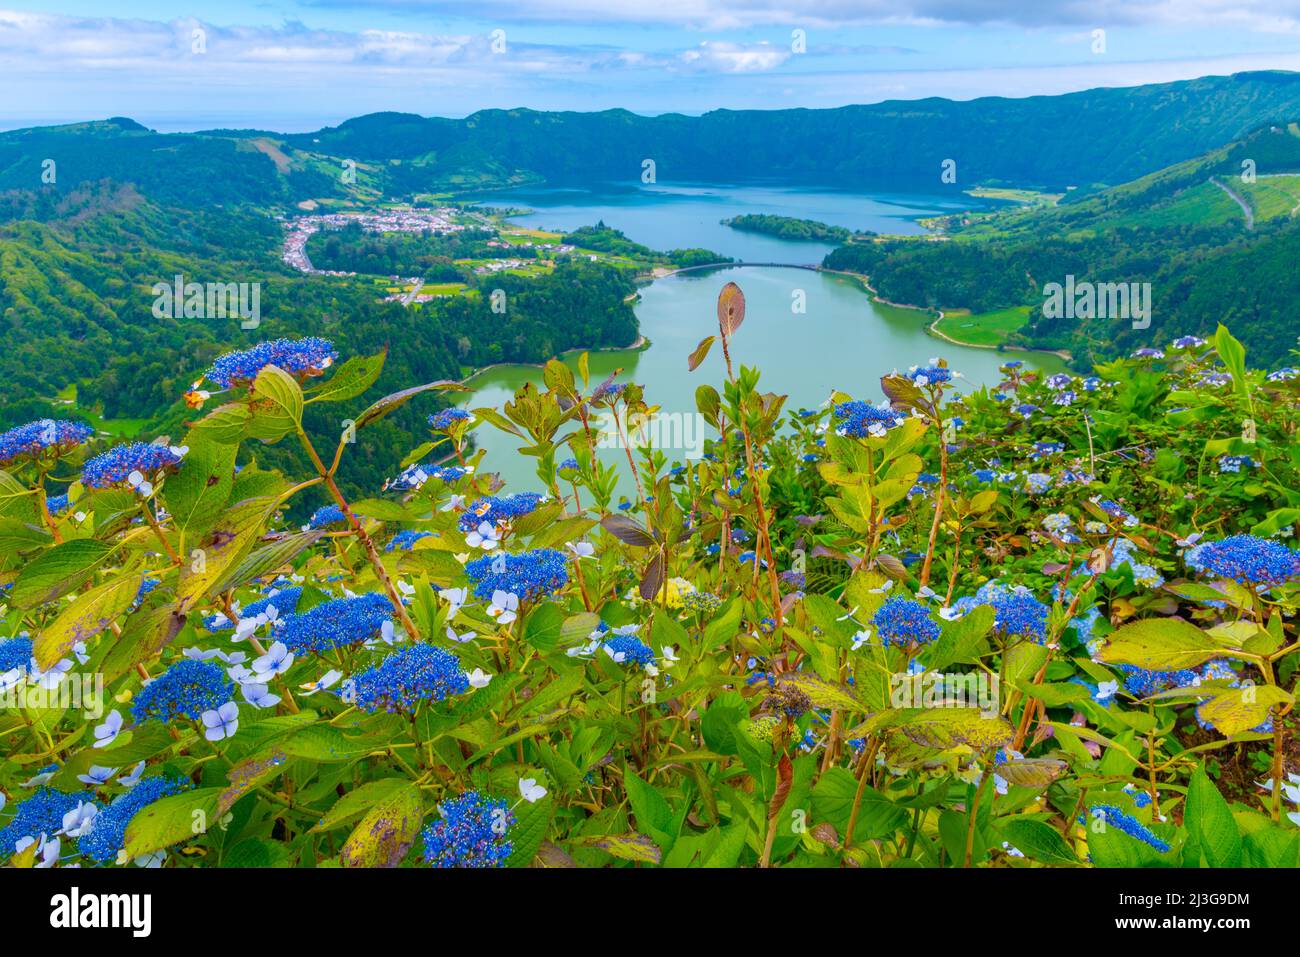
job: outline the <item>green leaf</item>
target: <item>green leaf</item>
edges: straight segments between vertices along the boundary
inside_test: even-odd
[[[1209,867],[1236,867],[1241,865],[1242,843],[1234,818],[1226,802],[1205,773],[1204,767],[1200,765],[1192,775],[1188,787],[1184,825],[1189,833],[1189,850],[1193,844]]]
[[[28,521],[37,519],[34,490],[24,485],[6,471],[0,470],[0,515]]]
[[[1249,387],[1246,379],[1245,350],[1241,343],[1232,336],[1226,326],[1219,324],[1214,337],[1214,344],[1217,352],[1226,369],[1231,373],[1234,384],[1234,392],[1244,398],[1249,397]]]
[[[162,493],[167,510],[176,526],[182,533],[182,543],[201,537],[215,524],[232,491],[234,480],[234,468],[238,445],[206,440],[191,432],[184,467],[166,481]]]
[[[525,617],[521,630],[522,639],[542,652],[554,650],[558,645],[566,620],[566,614],[559,605],[548,602],[539,605]]]
[[[278,500],[267,497],[250,499],[237,504],[227,511],[208,534],[200,540],[199,548],[187,557],[187,564],[182,566],[177,592],[178,603],[182,610],[188,610],[200,599],[214,592],[214,586],[247,555],[264,529],[264,523],[276,506]]]
[[[549,795],[540,801],[520,805],[515,812],[516,822],[509,828],[508,835],[512,845],[511,855],[506,862],[507,867],[529,867],[536,857],[550,825],[555,803]]]
[[[715,340],[715,336],[710,335],[701,340],[697,346],[688,357],[688,371],[695,371],[703,362],[707,356]]]
[[[1077,866],[1081,863],[1065,839],[1053,828],[1045,823],[1021,816],[1002,819],[997,827],[1004,839],[1031,859],[1055,866]]]
[[[343,363],[336,370],[321,386],[311,392],[305,403],[345,401],[359,396],[368,390],[377,380],[383,369],[387,354],[387,347],[383,351],[371,356],[354,356]]]
[[[992,606],[979,605],[960,618],[943,623],[939,640],[924,654],[928,669],[938,670],[956,662],[972,661],[987,645],[985,638],[993,626],[996,614]]]
[[[208,787],[185,792],[181,794],[163,798],[145,807],[132,818],[125,831],[125,850],[130,859],[147,855],[203,834],[218,823],[220,816],[217,811],[219,797],[224,788]]]
[[[395,392],[385,396],[373,403],[358,416],[354,424],[357,430],[381,419],[402,406],[418,395],[447,386],[456,386],[460,384],[450,380],[440,380]]]
[[[579,838],[572,843],[584,846],[594,847],[620,859],[649,864],[658,864],[661,859],[661,851],[649,837],[635,832],[621,835],[596,836]]]
[[[115,545],[91,539],[75,539],[54,546],[24,566],[13,586],[12,601],[19,608],[30,609],[74,591],[87,581],[115,550]]]
[[[423,803],[420,789],[415,784],[409,784],[376,804],[364,815],[341,850],[340,859],[344,867],[391,868],[398,866],[404,858],[418,835],[423,819]]]
[[[227,572],[215,581],[208,591],[213,594],[220,594],[270,573],[288,564],[299,554],[324,536],[325,532],[319,529],[285,535],[270,544],[254,549],[239,563],[228,568]]]
[[[342,796],[320,820],[311,828],[311,832],[323,832],[348,824],[362,816],[370,808],[384,803],[411,786],[411,781],[400,777],[389,777],[363,783]]]
[[[1293,697],[1283,689],[1270,685],[1252,686],[1228,689],[1199,705],[1196,717],[1210,724],[1220,733],[1228,737],[1256,728],[1264,722],[1274,705],[1294,703]]]
[[[259,372],[250,389],[250,409],[252,416],[248,424],[247,435],[272,443],[301,427],[304,399],[300,385],[293,377],[277,366],[267,365]]]
[[[631,769],[625,766],[624,773],[624,783],[638,829],[643,832],[649,834],[661,850],[668,851],[671,847],[673,836],[669,831],[673,818],[672,810],[664,796],[652,786],[639,778]]]
[[[1121,627],[1110,636],[1097,657],[1107,663],[1132,665],[1150,670],[1168,671],[1192,668],[1222,654],[1224,649],[1213,641],[1200,629],[1181,619],[1165,618],[1140,620]]]
[[[134,600],[144,576],[136,571],[111,579],[81,594],[60,613],[35,639],[33,654],[41,668],[48,668],[72,653],[73,646],[82,641],[88,641],[95,637],[129,609]]]

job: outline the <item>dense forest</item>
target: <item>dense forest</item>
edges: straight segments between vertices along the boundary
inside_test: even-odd
[[[1040,348],[1067,349],[1085,366],[1149,345],[1152,331],[1134,327],[1130,319],[1047,317],[1042,312],[1046,283],[1065,283],[1068,276],[1096,283],[1151,283],[1153,301],[1152,328],[1205,336],[1227,320],[1261,363],[1278,365],[1296,345],[1296,329],[1274,318],[1285,314],[1295,293],[1294,261],[1300,246],[1300,222],[1286,206],[1269,208],[1267,195],[1255,188],[1268,179],[1241,180],[1244,159],[1265,178],[1300,170],[1300,134],[1273,128],[1122,186],[1071,197],[1066,203],[961,219],[948,242],[886,240],[842,246],[824,258],[826,267],[866,274],[884,299],[936,309],[966,309],[978,313],[1025,305],[1033,306],[1029,322],[1011,341]],[[1237,191],[1253,212],[1250,227],[1223,185]]]
[[[370,391],[376,396],[404,384],[461,378],[463,368],[502,361],[539,362],[570,348],[629,345],[637,336],[636,320],[627,298],[635,289],[628,271],[587,261],[561,263],[552,274],[528,279],[498,274],[484,279],[477,295],[435,300],[416,310],[380,300],[374,287],[353,281],[304,275],[284,266],[278,258],[281,229],[273,219],[256,210],[176,207],[147,200],[132,186],[103,182],[61,195],[53,191],[0,194],[9,222],[0,223],[0,310],[7,346],[0,358],[0,427],[70,411],[58,393],[74,384],[80,413],[147,423],[153,430],[180,436],[188,415],[177,399],[221,353],[282,336],[324,335],[352,355],[390,350],[383,375]],[[260,325],[242,330],[238,318],[160,318],[153,314],[155,282],[171,283],[178,274],[188,281],[260,283]],[[349,457],[340,475],[349,488],[375,488],[395,472],[408,437],[443,399],[428,398],[401,409],[362,437],[362,454]],[[258,459],[286,467],[297,464],[302,451],[285,444],[261,450]],[[306,414],[311,426],[329,432],[342,427],[312,408]],[[504,290],[504,313],[492,312],[490,293]]]
[[[857,237],[868,237],[876,234],[870,232],[853,230],[810,219],[768,214],[745,214],[722,220],[722,224],[738,230],[760,233],[790,240],[847,243]]]
[[[251,130],[217,130],[191,134],[157,134],[126,118],[0,133],[0,190],[39,186],[47,158],[56,161],[59,184],[105,179],[136,182],[153,200],[186,203],[286,202],[329,196],[354,198],[505,187],[525,183],[637,182],[645,157],[655,157],[658,175],[665,180],[731,182],[744,179],[857,188],[960,192],[978,184],[1065,188],[1131,180],[1239,138],[1264,123],[1300,117],[1300,76],[1264,71],[1161,84],[1016,99],[989,97],[961,102],[935,98],[818,110],[713,111],[700,116],[666,114],[648,118],[621,109],[588,114],[486,109],[461,120],[378,112],[310,133],[282,134]],[[956,182],[940,180],[942,163],[955,162]],[[341,177],[345,157],[355,162],[355,179]],[[1141,149],[1115,147],[1122,143],[1141,143]]]

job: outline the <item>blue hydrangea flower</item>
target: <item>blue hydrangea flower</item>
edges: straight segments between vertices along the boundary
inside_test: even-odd
[[[80,795],[61,792],[47,787],[43,787],[16,806],[14,818],[0,831],[0,860],[6,859],[15,852],[17,842],[25,838],[39,840],[43,834],[51,839],[62,828],[64,815],[76,808],[85,798]]]
[[[124,846],[126,827],[136,814],[159,799],[181,793],[192,786],[188,779],[156,776],[141,780],[127,792],[119,796],[97,813],[91,831],[78,840],[78,850],[92,860],[102,864],[113,862]]]
[[[457,408],[446,408],[428,417],[428,423],[434,431],[446,431],[459,422],[464,422],[471,419],[470,412]]]
[[[604,382],[595,389],[591,394],[590,401],[594,402],[607,401],[613,401],[623,394],[626,388],[625,384],[610,382]]]
[[[410,551],[416,542],[431,535],[429,531],[415,530],[401,530],[395,534],[386,547],[386,551],[390,552],[395,550]]]
[[[392,607],[387,597],[379,592],[337,599],[320,604],[303,613],[286,617],[277,637],[294,653],[312,652],[321,653],[337,648],[362,643],[378,636],[385,622],[391,621]]]
[[[273,594],[253,602],[240,609],[239,618],[255,618],[264,613],[272,606],[276,609],[277,615],[287,616],[293,614],[304,590],[300,585],[279,589]],[[204,626],[211,631],[234,629],[234,623],[223,615],[212,615],[204,620]]]
[[[1155,671],[1120,663],[1114,667],[1124,676],[1124,686],[1129,693],[1139,698],[1145,698],[1163,691],[1190,686],[1198,682],[1200,675],[1193,669],[1183,669],[1172,671]]]
[[[59,455],[88,442],[94,433],[92,428],[80,422],[64,420],[42,419],[0,433],[0,465],[6,465],[24,456],[35,456],[52,449]]]
[[[578,470],[579,464],[575,458],[568,458],[559,463],[557,471],[574,470]],[[678,466],[674,470],[675,473],[683,470],[683,467]]]
[[[224,388],[241,383],[251,383],[263,368],[273,365],[292,375],[318,375],[330,366],[338,355],[332,343],[319,337],[308,337],[298,340],[282,339],[261,343],[247,350],[231,352],[219,357],[205,375],[208,379]]]
[[[991,605],[995,612],[994,631],[1008,638],[1026,638],[1041,644],[1046,638],[1046,627],[1049,607],[1036,599],[1024,586],[1007,587],[996,582],[990,582],[978,589],[974,596],[959,599],[952,606],[963,614],[980,605]]]
[[[462,531],[470,532],[484,522],[496,525],[532,512],[540,504],[543,495],[533,492],[522,492],[500,497],[490,496],[482,497],[473,502],[459,518],[459,526]]]
[[[489,868],[502,866],[512,853],[513,846],[506,836],[516,820],[503,800],[485,797],[476,791],[471,791],[442,803],[439,808],[442,818],[424,829],[422,836],[425,845],[424,858],[427,864],[440,868],[463,867]]]
[[[185,658],[144,686],[134,699],[131,710],[137,722],[155,718],[166,723],[182,717],[197,721],[204,711],[213,710],[232,700],[234,696],[234,686],[219,665]]]
[[[355,704],[366,712],[387,711],[412,711],[422,702],[443,700],[452,695],[465,693],[469,688],[468,677],[461,668],[459,658],[449,651],[427,644],[418,644],[391,653],[379,664],[359,674],[355,679]]]
[[[161,470],[179,465],[182,456],[165,445],[138,442],[117,446],[87,461],[83,469],[81,480],[85,486],[92,488],[105,488],[126,483],[131,473],[137,471],[147,478],[153,477]]]
[[[31,639],[26,637],[13,637],[0,642],[0,675],[14,669],[26,670],[30,663],[33,653],[33,643]]]
[[[904,417],[887,406],[882,407],[860,400],[853,400],[837,405],[834,409],[834,416],[838,423],[837,428],[838,434],[856,438],[881,437],[890,429],[895,427],[904,421]]]
[[[46,503],[48,510],[52,516],[58,516],[63,514],[68,511],[71,506],[70,498],[66,493],[61,495],[49,496]]]
[[[1155,835],[1148,827],[1126,812],[1112,805],[1098,804],[1088,810],[1093,817],[1102,819],[1108,827],[1112,827],[1150,846],[1161,853],[1167,853],[1170,849],[1170,845]]]
[[[613,660],[619,663],[645,666],[654,664],[655,658],[653,650],[632,634],[617,634],[605,643],[604,648]]]
[[[557,550],[542,548],[515,555],[505,554],[484,556],[466,564],[466,573],[474,586],[474,594],[480,599],[490,599],[494,591],[499,590],[516,595],[522,602],[555,593],[566,585],[568,580],[565,556]]]
[[[945,367],[932,365],[924,367],[914,366],[909,369],[907,376],[917,386],[924,387],[928,385],[941,384],[951,381],[953,377],[951,370]]]
[[[905,647],[916,644],[926,644],[938,639],[941,628],[931,619],[928,606],[916,601],[896,596],[888,599],[872,617],[884,644]]]
[[[1185,558],[1188,566],[1196,571],[1234,580],[1241,584],[1256,585],[1277,585],[1300,578],[1300,554],[1275,541],[1244,534],[1229,537],[1219,541],[1199,544],[1187,552]]]
[[[329,526],[345,522],[346,517],[341,507],[335,504],[330,504],[318,508],[309,519],[307,524],[310,529],[316,530],[325,528]]]
[[[1093,500],[1096,505],[1111,518],[1120,520],[1124,527],[1134,527],[1139,524],[1139,520],[1116,502],[1112,500],[1098,498]]]

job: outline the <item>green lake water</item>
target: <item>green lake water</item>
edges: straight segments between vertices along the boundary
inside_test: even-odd
[[[739,283],[746,296],[747,316],[733,343],[733,362],[761,368],[763,390],[788,394],[786,409],[814,408],[837,390],[874,402],[883,399],[878,382],[882,375],[943,356],[962,377],[956,387],[963,391],[998,381],[998,366],[1013,357],[1051,373],[1065,367],[1055,356],[1024,353],[1011,354],[953,345],[929,335],[927,314],[877,304],[853,278],[803,269],[754,266],[675,274],[643,287],[636,309],[642,334],[652,343],[648,349],[590,353],[590,373],[595,383],[621,368],[619,380],[643,385],[648,405],[659,405],[662,414],[685,416],[695,412],[694,393],[704,381],[719,387],[724,377],[723,353],[716,346],[698,371],[688,372],[687,358],[701,338],[716,332],[716,298],[728,281]],[[534,460],[518,455],[519,440],[484,423],[475,430],[476,441],[489,452],[484,468],[499,472],[511,491],[539,488]],[[502,366],[487,370],[470,381],[476,391],[459,404],[466,408],[502,407],[525,382],[541,383],[541,369],[528,366]],[[623,450],[600,449],[602,459],[628,468]],[[683,459],[690,433],[684,433],[679,447],[663,450],[670,459]],[[791,307],[802,298],[805,311],[797,314]],[[577,355],[565,358],[576,369]],[[676,441],[679,432],[664,437]]]

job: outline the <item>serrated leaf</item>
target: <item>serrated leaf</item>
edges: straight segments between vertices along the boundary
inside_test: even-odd
[[[423,803],[420,789],[415,784],[408,784],[372,807],[362,818],[341,850],[340,860],[344,867],[391,868],[398,866],[406,855],[418,835],[423,820]]]

